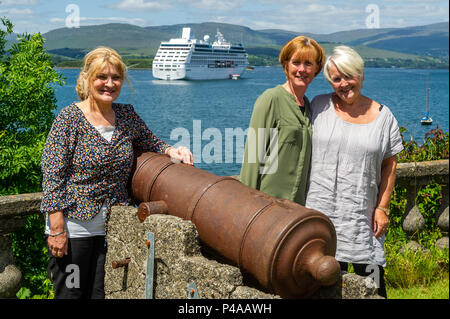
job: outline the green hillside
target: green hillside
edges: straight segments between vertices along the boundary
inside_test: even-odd
[[[420,26],[401,29],[386,29],[386,31],[372,36],[347,42],[348,44],[355,45],[355,44],[362,45],[374,48],[388,48],[393,51],[407,53],[431,56],[448,56],[449,52],[449,23],[439,23],[426,26]]]
[[[280,49],[286,42],[299,34],[295,32],[282,30],[253,30],[247,27],[237,25],[217,23],[182,24],[174,25],[143,27],[126,24],[114,23],[70,29],[66,28],[56,29],[44,34],[47,51],[53,55],[53,60],[58,64],[73,60],[80,60],[90,50],[101,45],[111,46],[117,50],[127,59],[152,59],[156,53],[160,42],[181,36],[182,27],[190,27],[195,37],[202,40],[205,34],[212,39],[219,29],[227,40],[236,43],[243,43],[253,61],[257,61],[256,65],[262,64],[267,65],[275,64]],[[371,63],[376,60],[375,66],[430,67],[437,68],[448,67],[448,22],[431,25],[396,29],[364,29],[326,34],[303,34],[313,38],[323,45],[328,53],[333,47],[340,44],[345,44],[355,47],[360,54]]]

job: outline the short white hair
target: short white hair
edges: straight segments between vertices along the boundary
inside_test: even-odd
[[[347,46],[338,46],[333,49],[332,54],[327,57],[325,62],[324,69],[324,76],[328,81],[328,82],[332,83],[332,80],[329,74],[329,68],[332,62],[338,70],[346,76],[352,78],[360,75],[361,81],[364,76],[364,62],[360,55],[353,49]]]

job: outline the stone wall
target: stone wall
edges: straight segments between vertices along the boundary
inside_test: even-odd
[[[5,196],[0,196],[0,298],[14,298],[21,285],[22,279],[22,275],[20,271],[14,264],[11,249],[11,240],[9,234],[12,233],[25,225],[26,216],[32,214],[39,213],[39,209],[41,200],[41,193],[27,194]]]
[[[153,280],[154,292],[153,297],[157,299],[176,298],[188,298],[187,285],[194,282],[201,298],[270,298],[271,296],[255,289],[244,286],[242,275],[238,268],[209,259],[203,256],[194,223],[169,215],[153,215],[149,217],[141,224],[137,217],[137,208],[129,207],[113,207],[111,214],[107,239],[108,245],[108,251],[105,269],[106,270],[105,291],[108,298],[145,298],[146,274],[149,247],[147,247],[147,232],[153,232],[155,241],[154,272]],[[127,266],[113,269],[111,262],[131,258]]]
[[[188,292],[186,284],[195,283],[200,298],[277,298],[260,289],[251,279],[242,274],[238,268],[224,262],[199,243],[195,227],[192,223],[171,216],[159,215],[150,216],[143,224],[139,223],[135,215],[136,208],[131,207],[114,207],[108,236],[109,248],[106,267],[106,286],[108,298],[144,298],[148,248],[146,241],[146,232],[152,232],[155,236],[155,255],[154,298],[186,298]],[[417,233],[423,228],[424,220],[414,200],[419,187],[433,181],[442,184],[442,202],[435,219],[444,236],[436,243],[440,248],[448,249],[448,176],[449,164],[448,160],[428,162],[399,164],[396,171],[397,183],[407,187],[408,202],[403,219],[403,229],[410,234],[413,243]],[[14,298],[16,293],[20,289],[22,277],[20,272],[14,265],[9,234],[24,226],[27,215],[39,213],[42,193],[0,196],[0,298]],[[341,282],[334,286],[320,289],[313,298],[375,298],[374,289],[362,278],[353,274],[344,274],[341,278]],[[112,261],[118,261],[130,257],[129,266],[112,269]]]
[[[442,187],[442,199],[440,207],[436,213],[435,220],[443,235],[435,244],[442,249],[449,249],[449,239],[448,235],[449,227],[449,189],[448,184],[449,180],[449,160],[440,160],[438,161],[433,161],[414,163],[399,163],[396,172],[396,185],[400,185],[406,187],[407,191],[407,202],[404,214],[402,218],[402,228],[410,236],[410,243],[412,247],[420,247],[416,241],[418,233],[424,229],[425,225],[425,220],[419,209],[415,201],[416,196],[419,188],[427,185],[432,182],[439,183]]]
[[[242,274],[239,268],[227,263],[219,262],[213,258],[214,253],[210,251],[199,242],[197,231],[193,223],[174,216],[157,214],[149,216],[143,223],[139,222],[137,215],[137,208],[119,206],[112,209],[107,239],[108,245],[108,251],[105,269],[106,271],[105,286],[106,298],[146,299],[146,275],[153,283],[152,297],[156,299],[177,299],[190,297],[189,284],[195,284],[195,288],[199,298],[216,299],[276,299],[280,297],[266,292],[249,277]],[[382,298],[377,295],[374,283],[354,274],[343,274],[340,281],[336,285],[319,289],[311,298],[315,299]],[[149,248],[147,244],[147,232],[154,234],[154,272],[147,274],[147,265]],[[128,263],[122,267],[113,268],[113,263],[129,259]]]

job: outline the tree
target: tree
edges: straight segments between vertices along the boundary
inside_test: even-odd
[[[50,57],[45,51],[43,46],[44,40],[41,34],[25,34],[17,36],[17,42],[6,50],[7,38],[13,31],[13,24],[6,18],[1,18],[0,31],[0,182],[0,195],[6,195],[41,191],[42,176],[40,166],[43,146],[47,135],[51,127],[54,117],[53,112],[56,108],[55,85],[63,85],[64,79],[54,70]],[[26,226],[12,235],[13,244],[12,246],[15,262],[23,274],[22,296],[41,295],[48,296],[52,287],[46,273],[46,267],[48,260],[44,234],[44,224],[42,220],[42,215],[32,215],[27,218]]]
[[[53,111],[56,109],[55,84],[63,85],[63,77],[54,70],[49,55],[45,52],[43,47],[44,39],[40,33],[19,35],[16,43],[12,45],[10,49],[5,50],[8,35],[12,34],[13,26],[7,18],[2,18],[1,21],[6,30],[0,30],[0,167],[0,195],[40,191],[41,185],[40,159],[43,146],[47,134],[51,127],[54,117]]]

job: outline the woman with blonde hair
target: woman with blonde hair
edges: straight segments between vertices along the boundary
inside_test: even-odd
[[[104,266],[106,254],[106,235],[109,212],[112,205],[127,205],[129,201],[127,186],[136,152],[149,151],[168,154],[173,158],[189,164],[193,162],[192,153],[186,148],[182,147],[175,149],[154,135],[130,105],[113,103],[119,97],[127,69],[120,56],[115,50],[105,47],[99,47],[86,55],[77,83],[76,90],[80,100],[62,109],[55,119],[44,147],[41,165],[43,174],[43,197],[40,210],[46,214],[46,229],[49,257],[48,270],[54,285],[55,298],[73,299],[77,298],[104,298]]]
[[[384,236],[388,229],[389,203],[395,181],[396,156],[403,148],[397,120],[387,106],[379,103],[361,93],[364,76],[364,61],[356,51],[346,46],[337,46],[326,60],[323,73],[335,92],[315,97],[311,103],[313,128],[311,169],[306,206],[320,211],[328,216],[335,226],[337,237],[336,259],[340,262],[342,270],[347,270],[348,263],[352,263],[357,274],[372,277],[377,285],[379,295],[386,297],[384,278]]]
[[[244,157],[241,170],[240,179],[244,184],[278,198],[290,199],[304,206],[305,200],[307,178],[310,164],[312,127],[310,120],[310,108],[309,101],[305,94],[308,87],[313,80],[321,71],[325,57],[323,48],[313,39],[303,36],[298,36],[290,41],[282,48],[279,59],[286,76],[286,82],[275,87],[266,90],[255,102],[250,122]]]

